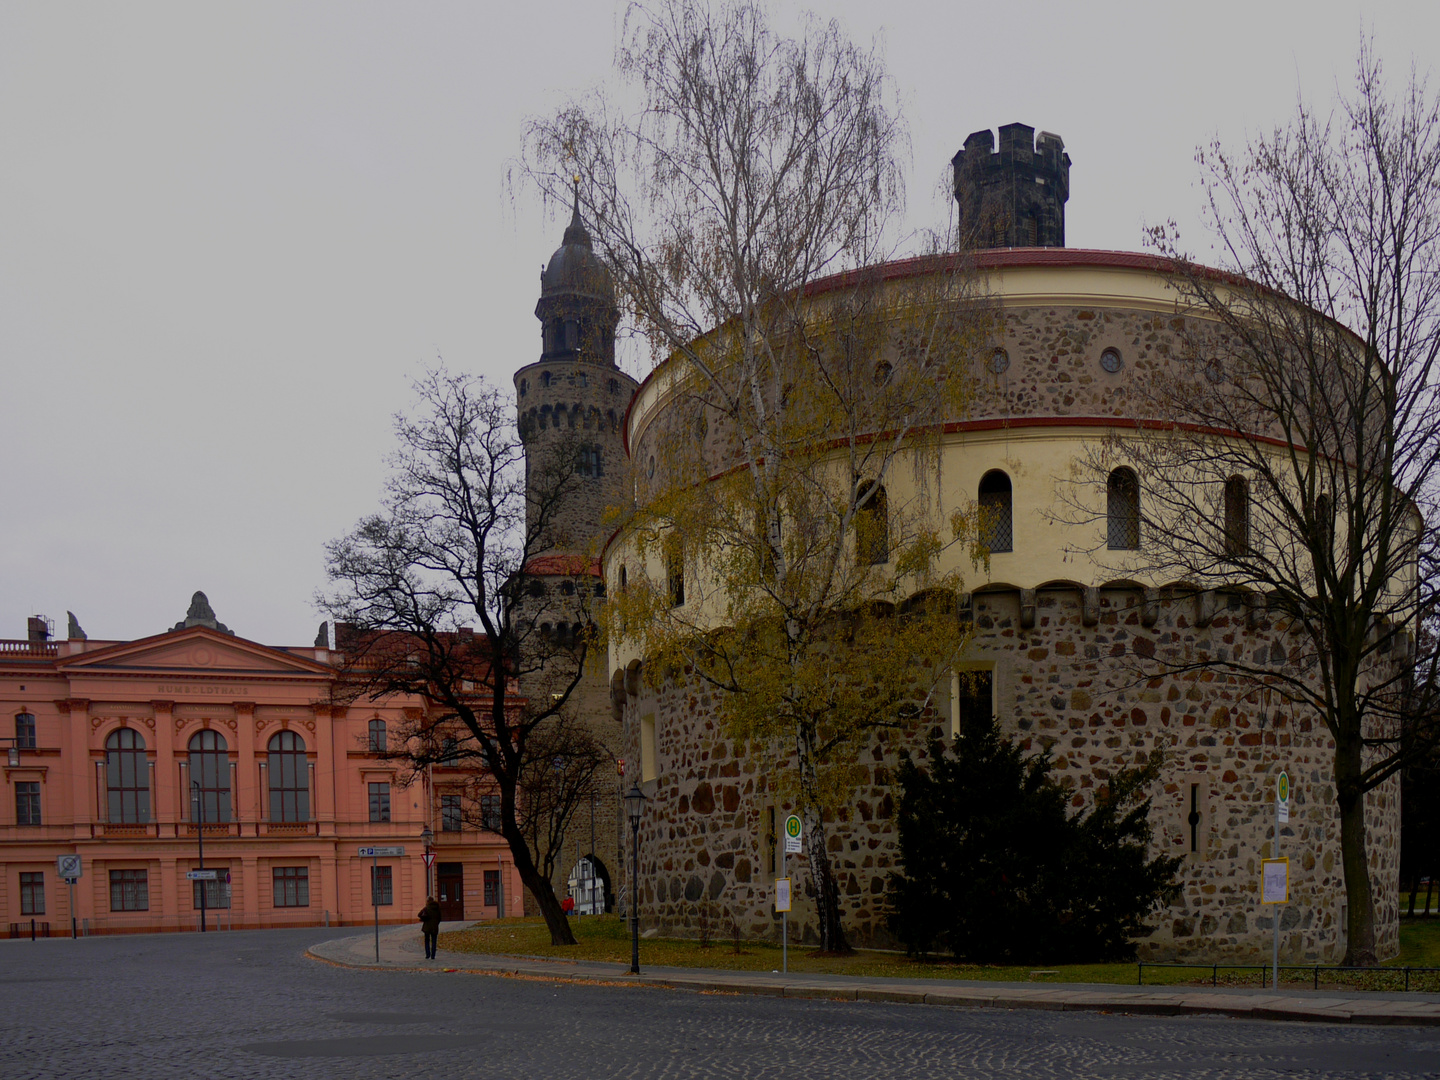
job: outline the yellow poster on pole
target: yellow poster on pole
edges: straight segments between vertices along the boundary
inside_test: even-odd
[[[1288,904],[1288,858],[1262,859],[1262,904]]]

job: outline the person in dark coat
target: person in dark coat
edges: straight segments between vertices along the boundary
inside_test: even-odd
[[[438,933],[441,921],[441,909],[436,899],[432,896],[427,898],[427,902],[424,908],[419,912],[418,917],[421,923],[424,942],[426,959],[435,959],[436,955],[438,939]]]

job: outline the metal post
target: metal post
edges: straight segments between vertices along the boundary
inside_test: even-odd
[[[374,909],[374,926],[375,958],[377,965],[380,961],[379,940],[378,899],[378,855],[372,846],[372,905]]]
[[[75,878],[65,878],[70,884],[70,940],[75,942],[80,936],[80,932],[75,923]]]
[[[788,911],[782,911],[782,974],[788,974]],[[780,858],[779,877],[783,879],[786,875],[786,867],[787,857],[783,838],[780,847]]]
[[[631,901],[632,954],[631,974],[640,974],[638,943],[639,939],[638,916],[638,839],[639,819],[637,815],[632,820],[632,856]]]
[[[1279,951],[1281,904],[1276,904],[1271,906],[1274,923],[1273,947],[1272,960],[1272,990],[1278,991],[1278,957]],[[1280,805],[1277,791],[1276,811],[1273,852],[1273,857],[1278,859],[1280,855]]]
[[[197,835],[199,855],[199,869],[204,871],[203,844],[203,827],[205,820],[203,801],[203,794],[200,783],[192,780],[192,784],[197,810]],[[205,882],[202,878],[199,883],[201,898],[201,933],[206,932],[206,912],[207,890]]]

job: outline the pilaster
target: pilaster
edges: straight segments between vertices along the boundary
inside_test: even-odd
[[[174,702],[167,700],[151,700],[155,721],[154,729],[155,773],[156,779],[154,795],[153,818],[158,824],[157,833],[159,837],[172,838],[177,835],[177,824],[181,804],[177,792],[179,782],[174,751],[175,725],[173,716]]]
[[[233,807],[240,835],[258,835],[259,803],[258,779],[255,761],[255,702],[235,701],[233,705],[236,718],[237,788],[233,796]]]

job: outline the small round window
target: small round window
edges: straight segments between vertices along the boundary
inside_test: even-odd
[[[1212,359],[1205,364],[1205,376],[1211,383],[1218,384],[1224,381],[1225,377],[1225,371],[1219,360]]]
[[[1002,348],[998,348],[993,351],[988,362],[988,367],[991,373],[996,374],[1002,373],[1008,369],[1010,361],[1007,351]]]
[[[654,455],[651,455],[648,460],[647,467],[647,478],[654,478],[656,464]]]
[[[1123,365],[1123,360],[1118,350],[1111,348],[1106,348],[1102,353],[1100,359],[1101,366],[1105,371],[1113,374],[1119,371]]]

